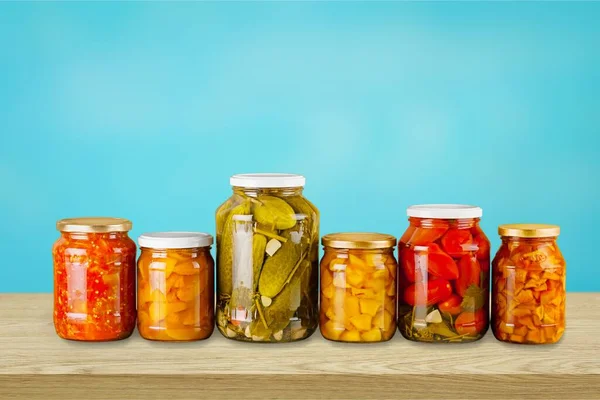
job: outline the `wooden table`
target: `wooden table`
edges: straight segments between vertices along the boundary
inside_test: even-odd
[[[258,344],[234,342],[224,338],[216,331],[209,340],[189,343],[162,343],[145,341],[135,333],[131,338],[120,342],[84,343],[61,340],[55,334],[52,322],[52,294],[0,294],[0,399],[180,399],[239,399],[292,398],[305,399],[446,398],[475,399],[498,398],[557,399],[600,398],[600,294],[569,293],[567,330],[560,344],[541,346],[512,345],[496,341],[490,331],[480,342],[464,344],[437,344],[415,343],[404,340],[399,333],[389,342],[380,344],[345,344],[326,341],[318,333],[303,342],[284,344]]]

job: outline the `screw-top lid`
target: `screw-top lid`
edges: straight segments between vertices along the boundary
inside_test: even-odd
[[[126,232],[132,230],[132,222],[123,218],[101,217],[82,217],[78,218],[73,218],[61,219],[55,224],[58,231],[65,232],[99,233],[116,232]]]
[[[505,224],[498,227],[498,232],[500,236],[531,238],[556,237],[560,234],[560,227],[556,225],[540,224]]]
[[[230,179],[230,185],[235,187],[252,188],[280,188],[301,187],[305,187],[305,177],[301,175],[282,173],[253,173],[251,174],[239,174],[233,175]]]
[[[212,246],[213,242],[213,236],[207,233],[197,232],[153,232],[151,233],[145,233],[138,237],[138,243],[140,247],[159,249],[174,249],[191,248]]]
[[[423,205],[414,205],[407,208],[407,216],[411,217],[422,218],[445,219],[455,219],[476,218],[480,218],[482,215],[482,209],[479,207],[470,205],[452,204],[425,204]]]
[[[396,243],[396,239],[393,235],[375,233],[349,232],[347,233],[338,233],[328,234],[322,237],[322,243],[324,246],[344,249],[381,249],[394,247]]]

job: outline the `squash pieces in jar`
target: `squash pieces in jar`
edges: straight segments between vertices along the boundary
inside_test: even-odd
[[[353,342],[379,342],[389,340],[396,331],[396,279],[397,263],[390,249],[367,250],[357,249],[342,250],[330,248],[326,246],[326,251],[321,263],[321,292],[320,321],[321,333],[325,338],[336,341]]]
[[[492,327],[495,337],[502,341],[517,343],[539,344],[554,343],[560,339],[565,329],[565,302],[566,298],[565,275],[565,261],[553,238],[527,238],[503,237],[503,242],[493,262],[492,301]]]
[[[213,273],[214,263],[207,249],[178,249],[160,250],[143,248],[138,263],[138,329],[143,338],[152,340],[167,341],[188,341],[204,339],[213,332]]]

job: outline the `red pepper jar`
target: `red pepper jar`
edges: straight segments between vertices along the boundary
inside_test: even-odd
[[[54,323],[57,334],[64,339],[84,341],[105,341],[123,339],[131,335],[135,327],[136,311],[135,287],[136,283],[136,245],[129,237],[127,232],[132,228],[132,222],[121,218],[74,218],[57,221],[57,228],[61,233],[61,237],[53,245],[54,275]]]
[[[400,268],[398,302],[398,326],[403,336],[409,340],[429,342],[462,342],[478,340],[486,333],[489,323],[489,297],[490,243],[480,227],[479,223],[483,209],[473,206],[448,204],[411,206],[407,209],[410,225],[399,241],[399,260]]]

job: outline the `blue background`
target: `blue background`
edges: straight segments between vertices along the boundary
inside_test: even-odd
[[[229,175],[244,172],[296,172],[307,176],[306,194],[322,211],[322,233],[349,230],[379,231],[401,235],[407,225],[405,209],[408,205],[429,202],[475,203],[484,209],[483,227],[496,250],[499,243],[496,228],[499,223],[538,222],[559,224],[563,229],[559,242],[568,263],[568,291],[600,291],[598,268],[600,108],[600,3],[90,3],[0,3],[0,253],[2,257],[0,292],[52,292],[51,244],[57,239],[55,220],[71,216],[100,215],[127,217],[135,222],[132,237],[151,230],[198,230],[214,232],[214,211],[230,194]]]

